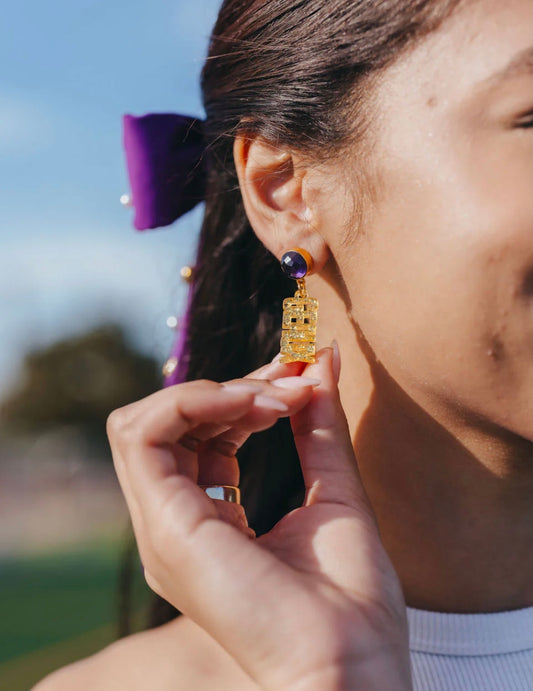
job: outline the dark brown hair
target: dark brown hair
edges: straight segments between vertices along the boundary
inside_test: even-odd
[[[248,0],[226,0],[222,5],[211,39],[201,81],[206,120],[208,180],[205,213],[199,242],[186,343],[186,379],[208,378],[219,381],[242,376],[268,361],[279,351],[281,300],[295,290],[292,282],[281,273],[277,259],[260,243],[246,218],[233,159],[234,135],[243,131],[320,160],[331,158],[351,146],[364,144],[371,80],[422,36],[435,29],[452,11],[460,0]],[[302,502],[303,483],[288,421],[283,419],[271,429],[253,436],[239,452],[243,498],[251,526],[260,534],[271,528],[282,515]],[[160,600],[153,609],[151,625],[160,624],[176,615],[174,610]]]

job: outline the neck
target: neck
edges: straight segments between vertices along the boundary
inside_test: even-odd
[[[443,612],[493,612],[522,608],[533,604],[533,509],[531,499],[533,484],[532,444],[520,437],[453,420],[448,416],[419,405],[390,377],[382,365],[370,360],[360,343],[354,350],[354,342],[346,332],[329,331],[337,337],[343,358],[340,386],[341,396],[350,426],[356,455],[364,484],[376,513],[382,539],[402,582],[407,606]]]

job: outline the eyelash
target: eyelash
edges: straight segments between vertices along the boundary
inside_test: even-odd
[[[529,128],[533,127],[533,111],[525,114],[515,122],[515,127],[520,128]]]

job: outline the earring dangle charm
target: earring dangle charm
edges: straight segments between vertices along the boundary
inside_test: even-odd
[[[301,248],[295,248],[284,253],[281,259],[281,268],[287,276],[297,281],[297,289],[294,296],[284,299],[280,351],[281,356],[280,363],[298,362],[315,363],[317,317],[318,311],[318,300],[308,295],[305,282],[305,276],[311,274],[313,267],[313,260],[309,253]]]

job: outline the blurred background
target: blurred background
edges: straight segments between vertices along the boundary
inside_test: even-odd
[[[4,4],[0,21],[0,689],[25,690],[53,669],[94,652],[116,638],[124,604],[118,594],[125,559],[132,554],[127,514],[113,471],[104,428],[109,411],[161,388],[161,370],[176,335],[174,324],[184,306],[186,287],[179,269],[193,260],[202,211],[199,207],[171,227],[140,233],[132,229],[132,211],[118,202],[128,188],[122,146],[121,118],[124,113],[177,112],[203,116],[197,81],[220,0],[160,0],[125,2],[117,0],[23,0]],[[138,565],[134,564],[133,605],[140,623],[147,594]]]

